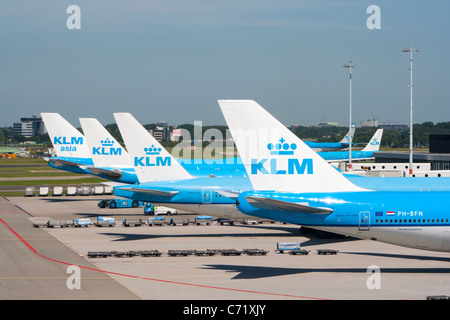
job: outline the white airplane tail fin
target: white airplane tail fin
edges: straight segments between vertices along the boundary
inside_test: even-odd
[[[103,126],[97,119],[91,118],[80,118],[80,122],[92,156],[93,162],[95,167],[131,167],[131,160],[128,153],[125,150]]]
[[[176,180],[193,178],[169,152],[129,113],[113,113],[131,159],[131,163],[134,167],[140,183],[155,181],[159,181]]]
[[[88,158],[90,158],[90,152],[84,136],[74,127],[58,113],[40,113],[56,153],[58,157]]]
[[[308,146],[292,132],[254,101],[250,100],[219,100],[219,104],[223,113],[250,179],[255,190],[270,190],[282,192],[326,192],[349,191],[363,191],[364,189],[357,187],[348,180]]]
[[[373,136],[367,145],[362,151],[378,151],[380,147],[381,140],[383,132],[383,129],[378,129]]]
[[[350,137],[352,137],[352,142],[353,140],[356,127],[353,123],[351,127],[351,128],[340,142],[341,143],[345,144],[349,144],[350,142]]]

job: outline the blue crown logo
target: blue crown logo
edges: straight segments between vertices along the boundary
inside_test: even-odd
[[[110,138],[105,139],[107,140],[102,140],[100,141],[103,147],[104,146],[113,146],[114,142],[114,141],[108,139]]]
[[[270,150],[270,154],[273,155],[293,155],[295,150],[297,149],[297,145],[294,143],[290,144],[285,142],[287,141],[283,138],[281,138],[277,144],[270,143],[267,145],[267,149]]]
[[[161,148],[154,147],[154,145],[152,145],[152,146],[148,148],[144,148],[145,153],[148,155],[152,155],[154,154],[159,155],[161,151]]]

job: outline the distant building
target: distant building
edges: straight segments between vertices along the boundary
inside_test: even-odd
[[[367,119],[363,121],[362,120],[361,125],[363,127],[378,127],[378,120],[374,119]]]
[[[335,122],[322,122],[318,124],[318,127],[338,127],[340,126],[339,123]]]
[[[431,170],[450,170],[450,135],[429,135],[429,143],[430,147],[429,152],[413,152],[413,163],[430,163]],[[376,163],[405,163],[405,170],[409,162],[409,152],[375,152],[374,155]]]
[[[393,130],[404,131],[409,129],[409,126],[407,125],[397,125],[386,124],[382,125],[379,125],[378,128],[380,129]]]
[[[22,121],[13,124],[13,133],[16,134],[20,135],[27,138],[34,137],[45,133],[46,132],[45,128],[44,123],[40,117],[32,116],[34,117],[22,117],[20,120]]]
[[[165,121],[161,121],[156,124],[158,126],[154,129],[149,131],[157,141],[166,141],[170,139],[170,133],[168,123]]]
[[[429,137],[429,152],[432,153],[446,153],[450,154],[450,134],[430,134]]]
[[[182,129],[173,129],[170,133],[170,141],[179,141],[182,136]]]

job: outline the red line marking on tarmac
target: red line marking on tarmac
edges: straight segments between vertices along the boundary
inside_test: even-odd
[[[165,283],[203,288],[212,289],[232,291],[246,293],[258,294],[267,295],[289,297],[305,299],[325,300],[327,299],[320,298],[301,296],[286,294],[274,293],[257,291],[240,289],[228,288],[197,284],[188,283],[166,280],[152,278],[119,273],[98,269],[88,267],[84,266],[78,266],[79,268],[120,276],[138,279],[147,280]],[[0,218],[0,222],[2,222],[19,240],[35,254],[42,258],[50,261],[67,265],[73,265],[73,264],[58,260],[47,257],[41,254],[32,246],[21,236],[7,224],[4,220]]]

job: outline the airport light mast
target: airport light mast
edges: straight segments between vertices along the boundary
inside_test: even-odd
[[[411,47],[410,48],[406,48],[401,51],[404,52],[409,52],[410,54],[410,82],[409,86],[410,90],[410,139],[409,162],[409,176],[413,176],[413,52],[419,52],[419,50]]]
[[[349,141],[349,169],[352,170],[352,142],[353,138],[351,133],[352,125],[352,68],[355,67],[351,62],[351,61],[348,62],[350,63],[343,66],[345,68],[349,68],[349,130],[350,134]]]

